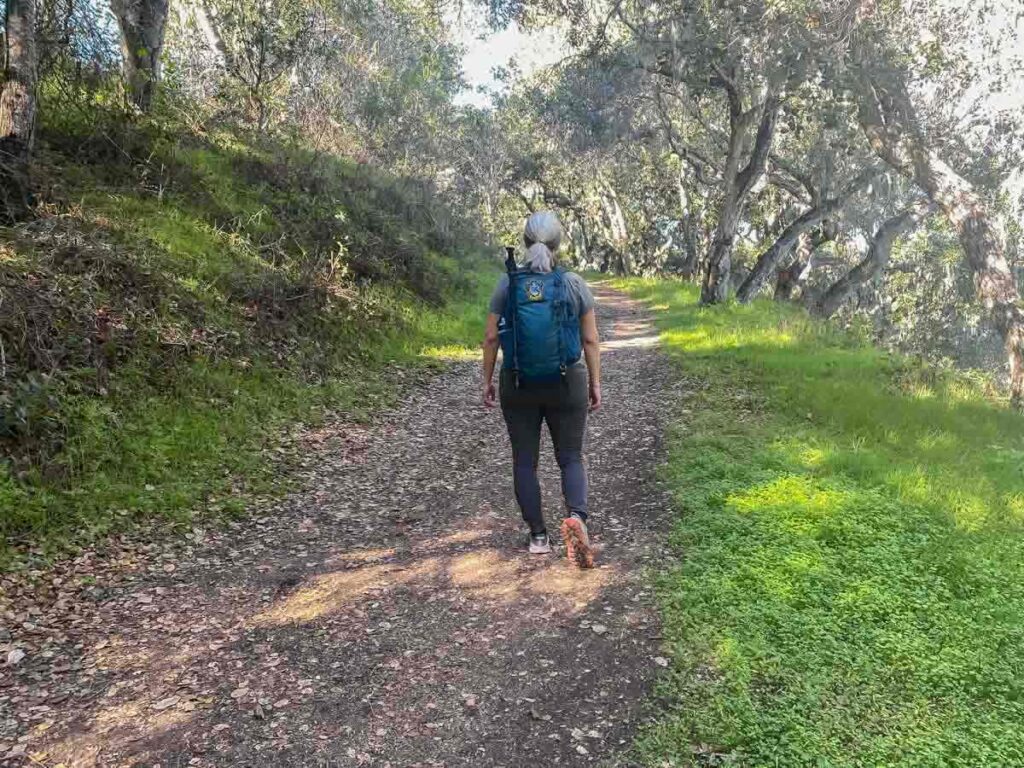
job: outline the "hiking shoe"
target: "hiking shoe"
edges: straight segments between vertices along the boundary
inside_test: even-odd
[[[530,534],[529,539],[529,552],[532,554],[547,554],[551,552],[551,548],[548,534],[545,532],[538,534]]]
[[[563,520],[561,527],[561,533],[566,545],[568,559],[581,568],[592,568],[594,564],[594,558],[586,525],[582,519],[575,514]]]

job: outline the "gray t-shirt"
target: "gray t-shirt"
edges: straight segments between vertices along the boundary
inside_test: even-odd
[[[595,307],[595,299],[588,285],[578,274],[571,272],[565,272],[564,277],[567,299],[574,304],[577,316],[581,317]],[[503,314],[508,291],[508,274],[502,274],[492,294],[489,305],[489,311],[499,316]]]

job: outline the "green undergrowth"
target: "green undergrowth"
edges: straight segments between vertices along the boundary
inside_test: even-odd
[[[0,565],[12,566],[29,558],[47,557],[148,519],[188,523],[194,515],[240,511],[248,494],[271,492],[281,484],[270,458],[283,434],[298,422],[315,422],[334,411],[357,420],[392,399],[408,379],[448,358],[471,355],[483,333],[481,311],[491,280],[475,247],[472,227],[450,216],[428,186],[346,160],[234,134],[185,138],[146,125],[116,137],[118,144],[44,130],[40,155],[51,201],[34,222],[0,231],[0,340],[4,348],[0,384]]]
[[[667,473],[680,514],[671,536],[681,556],[657,581],[672,666],[660,684],[662,715],[639,739],[639,752],[651,766],[1024,766],[1024,448],[1024,420],[988,397],[982,385],[951,375],[935,375],[816,323],[795,308],[770,302],[700,309],[696,289],[679,283],[634,280],[621,285],[653,306],[665,347],[691,386],[673,434]]]

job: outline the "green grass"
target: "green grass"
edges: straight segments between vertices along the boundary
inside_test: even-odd
[[[120,371],[113,389],[103,399],[88,395],[61,397],[61,410],[69,437],[60,456],[61,482],[49,482],[37,473],[17,481],[0,466],[0,528],[18,535],[5,537],[0,562],[9,566],[21,559],[15,545],[21,541],[47,557],[154,516],[172,522],[190,523],[194,516],[236,510],[242,502],[237,492],[268,493],[281,489],[283,479],[274,475],[273,451],[286,429],[296,422],[317,423],[327,411],[340,411],[356,421],[393,401],[407,375],[426,374],[444,358],[465,358],[476,353],[483,330],[483,313],[488,287],[481,278],[464,297],[440,309],[410,300],[393,298],[395,314],[404,315],[399,323],[368,333],[364,343],[352,349],[348,366],[323,382],[306,382],[298,375],[260,363],[247,367],[198,359],[173,372],[173,387],[156,393],[142,381],[146,372],[130,368]]]
[[[209,137],[179,136],[144,127],[124,139],[139,163],[50,146],[46,157],[66,201],[34,228],[0,230],[0,338],[5,350],[5,376],[0,383],[0,569],[54,556],[145,520],[187,524],[196,516],[242,511],[249,496],[286,489],[287,479],[274,473],[281,435],[298,422],[317,422],[330,410],[358,420],[392,400],[409,374],[477,353],[491,281],[465,223],[451,215],[416,183],[347,160],[228,134]],[[107,340],[97,338],[100,316],[111,317]]]
[[[962,378],[930,376],[903,361],[814,323],[795,308],[765,303],[701,309],[694,289],[678,283],[636,280],[622,285],[654,306],[664,345],[693,386],[673,433],[667,473],[680,513],[672,535],[681,557],[658,581],[672,671],[660,682],[664,713],[639,739],[639,751],[648,765],[825,766],[1024,766],[1024,420]]]

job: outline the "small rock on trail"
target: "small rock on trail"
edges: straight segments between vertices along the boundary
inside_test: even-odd
[[[658,619],[640,570],[664,556],[669,501],[654,479],[675,376],[654,343],[656,336],[646,311],[616,292],[597,287],[604,342],[604,406],[588,427],[593,539],[599,548],[597,569],[580,572],[558,556],[530,557],[523,552],[523,532],[512,494],[507,439],[499,413],[481,408],[478,363],[460,363],[411,385],[405,403],[363,428],[337,421],[308,433],[299,492],[218,529],[194,530],[173,553],[155,546],[120,556],[92,552],[35,579],[32,591],[7,576],[0,637],[0,758],[10,765],[121,766],[138,765],[259,766],[457,766],[625,765],[645,694],[660,665]],[[557,469],[550,453],[542,458],[542,480],[550,530],[556,530],[561,506]]]

